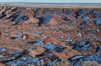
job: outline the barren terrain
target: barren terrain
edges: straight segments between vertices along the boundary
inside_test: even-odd
[[[62,61],[67,61],[69,62],[65,65],[63,66],[79,66],[84,62],[89,60],[90,61],[94,61],[98,63],[99,65],[100,66],[101,62],[101,9],[99,8],[95,9],[87,8],[33,8],[21,7],[1,6],[0,9],[0,63],[1,65],[0,66],[51,66],[57,63],[58,61],[59,63]],[[61,63],[60,66],[62,66]]]

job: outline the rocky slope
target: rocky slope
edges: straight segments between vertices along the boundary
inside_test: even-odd
[[[45,8],[29,8],[11,7],[0,7],[0,64],[3,66],[46,66],[51,66],[57,62],[60,62],[61,60],[65,61],[69,60],[69,65],[67,66],[80,66],[82,62],[89,60],[91,61],[95,61],[100,64],[101,64],[101,58],[100,60],[101,54],[101,9],[69,9],[63,8],[65,9]]]

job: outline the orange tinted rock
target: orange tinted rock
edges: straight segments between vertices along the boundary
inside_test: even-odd
[[[65,43],[55,39],[55,38],[50,37],[46,39],[42,42],[45,44],[48,44],[46,43],[50,42],[55,45],[61,44],[59,45],[65,45]]]
[[[69,14],[70,17],[68,18],[72,20],[76,19],[76,18],[70,15]]]
[[[77,51],[72,49],[71,47],[67,47],[66,49],[59,53],[58,53],[54,51],[52,51],[52,54],[55,55],[62,60],[68,60],[68,58],[70,58],[76,55],[80,55],[81,53]]]
[[[54,16],[50,21],[48,24],[51,25],[57,25],[62,23],[63,22],[67,22],[62,19],[56,16]]]
[[[13,30],[8,34],[10,35],[19,33],[17,31]]]
[[[24,21],[25,24],[34,23],[38,23],[39,21],[39,20],[35,18],[31,18],[31,19],[26,20],[28,21]]]
[[[0,33],[0,39],[6,39],[10,37],[10,35],[6,35],[5,33]]]
[[[94,15],[93,17],[90,13],[88,17],[90,18],[94,18]]]
[[[21,39],[24,40],[30,40],[31,39],[31,35],[27,34],[23,34],[25,35],[22,35]]]
[[[32,57],[36,57],[36,55],[42,54],[45,50],[45,49],[41,47],[37,47],[36,50],[30,50],[28,54],[28,55]]]
[[[38,52],[42,52],[42,54],[45,50],[45,49],[41,47],[37,47],[36,50]]]
[[[29,19],[34,18],[33,15],[35,15],[27,12],[26,11],[26,15],[27,15]]]
[[[5,65],[1,63],[0,62],[0,66],[7,66]]]
[[[44,62],[45,66],[46,65],[49,63],[49,59],[45,59]]]
[[[74,9],[74,12],[79,12],[79,9]]]

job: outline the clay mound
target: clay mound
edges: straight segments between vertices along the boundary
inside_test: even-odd
[[[55,15],[46,15],[44,16],[43,16],[41,21],[40,21],[39,25],[48,24],[50,21],[54,16]]]
[[[15,24],[16,25],[18,25],[22,23],[27,20],[28,20],[28,17],[26,16],[24,16],[18,20]]]
[[[19,33],[17,31],[13,30],[9,33],[9,35],[13,35]]]
[[[16,40],[29,40],[33,37],[29,34],[23,34],[19,35],[11,35],[13,36],[9,39]]]
[[[81,53],[68,47],[62,52],[58,53],[54,51],[52,51],[52,54],[55,55],[62,60],[67,60],[72,57],[78,55],[82,54]]]
[[[21,39],[24,40],[30,40],[31,39],[31,35],[29,34],[25,34],[21,36]]]
[[[32,57],[36,57],[36,55],[42,54],[45,50],[45,49],[41,47],[38,47],[34,50],[30,50],[28,54],[29,55]]]
[[[44,16],[43,17],[40,23],[38,24],[41,25],[47,24],[52,25],[57,25],[63,22],[67,22],[58,17],[54,15],[46,15]]]
[[[62,23],[63,22],[67,22],[62,19],[56,16],[55,16],[50,20],[49,24],[52,25],[57,25]]]
[[[35,23],[39,23],[39,20],[35,18],[30,18],[32,19],[29,19],[23,22],[26,24]]]
[[[56,38],[50,37],[44,40],[43,41],[42,43],[46,44],[50,42],[51,43],[55,45],[59,45],[57,44],[62,45],[66,44],[65,43],[55,39]]]
[[[10,37],[10,35],[6,35],[5,33],[0,33],[0,39],[9,39]]]
[[[33,15],[35,14],[31,13],[25,12],[26,16],[28,16],[29,19],[33,18]]]

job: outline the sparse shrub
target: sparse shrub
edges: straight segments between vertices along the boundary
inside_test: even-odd
[[[81,63],[81,66],[101,66],[101,65],[94,61],[85,61]]]
[[[55,62],[57,63],[52,65],[54,66],[71,66],[69,63],[69,61],[61,61],[59,62]]]

